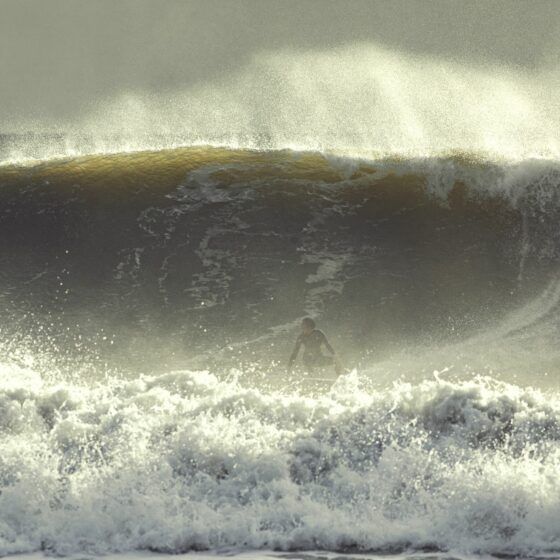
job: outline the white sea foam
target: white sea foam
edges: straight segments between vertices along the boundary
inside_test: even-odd
[[[560,402],[557,397],[483,378],[455,383],[437,379],[414,385],[400,384],[378,392],[355,372],[340,378],[328,393],[315,397],[243,387],[233,380],[221,381],[208,372],[181,371],[130,381],[116,381],[95,387],[29,383],[15,371],[11,384],[4,384],[0,396],[0,553],[43,551],[60,554],[103,553],[142,549],[175,552],[203,549],[361,550],[398,551],[427,547],[468,552],[525,554],[560,551],[558,469],[560,465]]]
[[[228,558],[238,560],[268,560],[273,559],[296,560],[398,560],[402,559],[411,560],[466,560],[479,557],[457,553],[417,552],[408,552],[401,555],[389,554],[385,555],[377,554],[329,552],[320,550],[316,551],[307,551],[298,553],[268,550],[250,551],[226,548],[218,551],[194,551],[184,554],[173,554],[173,560],[218,560]],[[160,553],[147,551],[138,551],[125,553],[103,555],[104,560],[161,560],[166,557]],[[39,553],[17,555],[19,560],[42,560],[45,556]],[[87,560],[81,555],[74,555],[66,557],[70,560]]]

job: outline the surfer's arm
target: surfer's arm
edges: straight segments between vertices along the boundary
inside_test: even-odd
[[[301,341],[301,337],[298,337],[295,344],[293,351],[289,359],[288,366],[289,370],[291,368],[298,355],[302,343]]]
[[[323,344],[329,353],[334,356],[335,355],[335,351],[334,350],[328,341],[324,333],[321,333],[323,338]]]
[[[345,371],[339,358],[323,333],[321,333],[323,336],[323,341],[322,341],[328,352],[332,355],[336,373],[339,375]]]

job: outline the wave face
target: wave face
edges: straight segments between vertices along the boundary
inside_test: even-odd
[[[428,372],[448,365],[503,370],[525,382],[530,375],[550,383],[557,364],[559,286],[557,270],[560,243],[558,189],[560,171],[556,163],[538,160],[515,164],[482,162],[465,156],[441,159],[363,161],[314,153],[233,151],[224,149],[192,148],[164,152],[95,156],[0,169],[1,294],[6,320],[3,329],[6,353],[23,348],[66,357],[73,368],[78,358],[149,373],[171,367],[204,367],[254,362],[261,365],[284,361],[302,316],[316,316],[352,365],[378,364],[409,347],[409,372],[417,371],[421,347]],[[393,379],[392,366],[376,372]]]
[[[526,555],[560,551],[559,513],[560,405],[557,398],[483,378],[457,384],[436,379],[416,385],[399,384],[384,392],[368,389],[356,374],[341,377],[331,391],[318,398],[243,388],[235,380],[221,381],[209,373],[180,372],[93,387],[44,385],[28,371],[12,369],[1,393],[0,553],[42,550],[52,554],[97,553],[142,549],[176,553],[193,550],[231,548],[399,552],[432,549],[499,554]]]

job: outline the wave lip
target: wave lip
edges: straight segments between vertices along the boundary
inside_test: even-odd
[[[469,553],[529,555],[560,551],[558,466],[560,458],[560,405],[557,397],[484,378],[458,383],[436,379],[416,385],[399,384],[386,391],[367,390],[356,372],[339,379],[329,394],[314,398],[286,393],[243,388],[235,381],[220,381],[209,373],[184,371],[89,389],[77,386],[7,387],[1,392],[0,551],[5,554],[43,550],[58,554],[103,553],[140,549],[174,552],[219,548],[354,551],[456,550]]]

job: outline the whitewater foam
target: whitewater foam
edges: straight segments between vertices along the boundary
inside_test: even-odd
[[[557,396],[481,378],[457,383],[437,379],[416,385],[399,384],[380,392],[355,372],[339,379],[328,393],[313,397],[287,391],[274,392],[245,387],[235,380],[221,381],[210,373],[184,371],[129,381],[116,381],[100,386],[10,384],[1,390],[0,550],[3,554],[44,550],[57,554],[102,553],[140,549],[174,552],[231,547],[242,549],[399,551],[429,547],[484,553],[529,554],[560,550],[560,533],[555,521],[560,511],[557,471],[560,463],[560,406]]]

